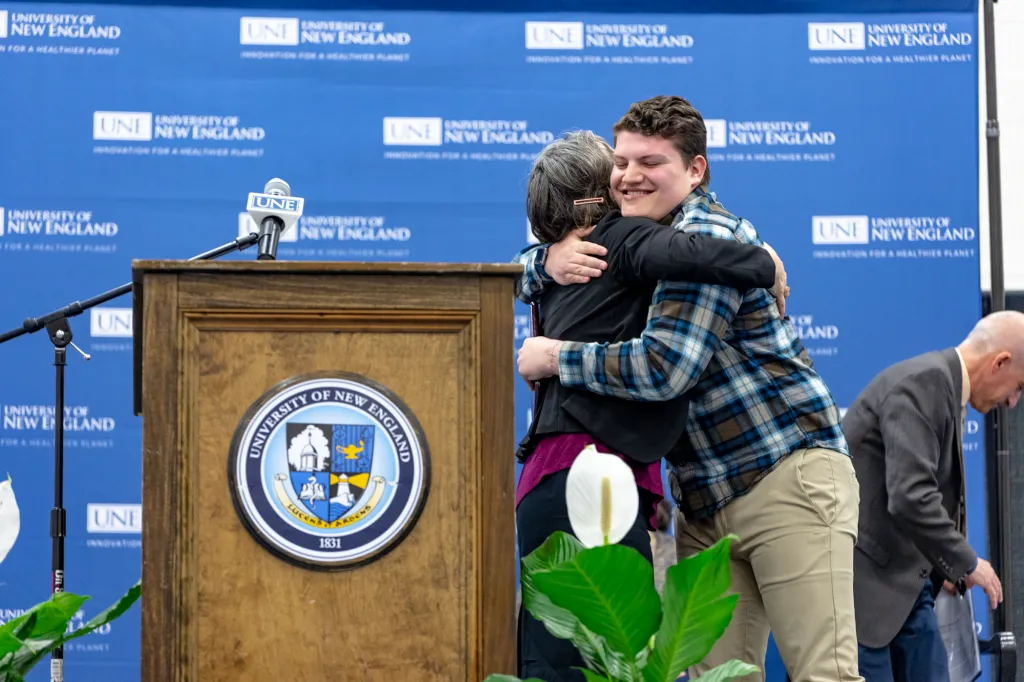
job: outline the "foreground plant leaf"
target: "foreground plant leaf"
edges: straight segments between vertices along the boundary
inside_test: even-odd
[[[56,647],[52,644],[60,640],[44,639],[27,639],[22,642],[19,649],[1,670],[8,673],[24,676],[44,657]]]
[[[737,537],[729,534],[709,548],[696,555],[681,560],[667,569],[663,592],[663,615],[654,646],[643,672],[643,682],[674,682],[683,671],[704,659],[725,631],[731,619],[739,595],[725,595],[731,584],[730,557],[731,543]]]
[[[589,667],[614,679],[626,681],[633,679],[630,670],[631,666],[622,655],[611,650],[603,639],[584,626],[572,612],[555,605],[546,595],[537,589],[534,583],[536,577],[558,566],[573,560],[585,548],[574,536],[557,530],[538,548],[522,559],[521,581],[523,606],[528,613],[542,623],[553,636],[571,641],[575,646]]]
[[[141,579],[135,584],[119,600],[86,623],[78,630],[64,638],[65,642],[91,633],[122,615],[138,600],[141,594]]]
[[[572,613],[584,627],[604,639],[612,650],[622,654],[626,660],[633,661],[657,630],[661,614],[660,600],[653,583],[653,567],[635,549],[617,544],[582,550],[574,559],[537,574],[533,578],[536,589],[545,594],[553,604]]]
[[[730,680],[743,678],[751,674],[760,672],[760,668],[751,664],[739,661],[734,659],[715,667],[703,675],[693,680],[693,682],[724,682]]]
[[[64,592],[55,594],[47,601],[35,606],[20,617],[5,624],[0,630],[0,650],[6,650],[13,639],[19,643],[18,649],[5,658],[0,653],[0,682],[19,679],[55,649],[70,640],[89,634],[120,616],[137,601],[141,593],[141,580],[113,605],[99,614],[74,633],[67,634],[68,624],[84,602],[90,598]]]
[[[525,680],[521,680],[520,678],[510,675],[498,674],[490,674],[483,682],[544,682],[538,678],[529,678]]]
[[[71,593],[60,592],[52,595],[49,599],[34,606],[20,616],[0,626],[0,634],[9,633],[21,640],[55,638],[63,635],[70,620],[88,598]]]
[[[88,597],[65,592],[60,592],[52,595],[49,599],[34,606],[21,616],[8,622],[0,628],[0,635],[9,634],[16,636],[20,643],[17,650],[0,670],[24,676],[34,665],[56,647],[58,642],[62,641],[70,621]]]
[[[0,632],[0,672],[4,669],[6,660],[13,657],[14,653],[18,651],[22,646],[22,641],[12,634],[8,632]]]

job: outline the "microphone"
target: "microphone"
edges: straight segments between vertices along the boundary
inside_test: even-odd
[[[257,260],[275,260],[281,233],[290,228],[302,215],[304,203],[303,198],[291,197],[290,185],[277,177],[266,183],[263,193],[249,193],[246,211],[259,227],[258,250]]]

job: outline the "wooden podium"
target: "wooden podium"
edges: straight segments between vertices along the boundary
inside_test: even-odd
[[[151,682],[321,682],[325,680],[479,682],[492,673],[515,674],[514,387],[514,285],[522,270],[515,265],[280,262],[134,261],[135,412],[143,417],[142,681]]]

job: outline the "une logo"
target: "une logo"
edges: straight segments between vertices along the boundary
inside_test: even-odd
[[[152,141],[153,113],[145,112],[129,112],[94,111],[93,140],[146,141]]]
[[[299,20],[295,18],[251,17],[242,17],[240,28],[240,43],[244,45],[299,45]]]
[[[142,504],[112,504],[91,503],[87,505],[87,533],[141,533],[142,527]]]
[[[442,142],[442,130],[443,122],[441,117],[384,117],[383,122],[383,139],[384,145],[418,146],[440,146]]]
[[[253,198],[252,207],[278,211],[293,212],[298,211],[298,200],[293,198],[280,197],[268,195],[256,194]]]
[[[832,245],[868,244],[870,239],[868,216],[813,216],[812,221],[812,240],[813,244]]]
[[[705,119],[705,123],[707,136],[706,146],[710,148],[719,148],[727,146],[728,141],[727,134],[727,123],[725,119]]]
[[[107,308],[99,307],[90,309],[90,333],[92,337],[110,337],[131,338],[133,334],[133,308]]]
[[[865,50],[865,24],[857,22],[827,22],[825,23],[808,23],[808,33],[809,49],[830,51],[837,50]]]
[[[525,43],[527,49],[576,50],[584,50],[584,24],[580,22],[553,22],[527,21],[525,25]]]

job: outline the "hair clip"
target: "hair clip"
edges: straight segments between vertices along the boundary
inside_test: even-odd
[[[575,206],[591,204],[600,204],[604,202],[603,197],[594,197],[596,198],[578,199],[573,202]]]

